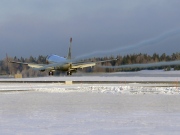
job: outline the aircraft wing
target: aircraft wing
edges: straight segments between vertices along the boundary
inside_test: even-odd
[[[10,61],[7,54],[6,55],[7,62],[11,63],[18,64],[26,65],[32,68],[39,68],[44,66],[46,64],[41,64],[31,63],[27,63],[15,61]]]
[[[8,60],[9,63],[13,63],[18,64],[26,65],[34,69],[35,70],[43,70],[50,69],[54,69],[54,67],[63,66],[63,65],[68,63],[68,61],[59,63],[47,64],[42,64],[28,63],[14,61],[10,61]]]
[[[39,68],[44,66],[46,64],[42,64],[30,63],[26,63],[22,62],[10,61],[8,60],[9,63],[13,63],[18,64],[26,65],[32,68]]]
[[[89,62],[76,62],[72,63],[72,68],[74,69],[81,68],[92,67],[96,65],[96,63],[101,63],[111,61],[116,60],[118,59],[110,59],[108,60],[101,61]]]
[[[41,64],[31,63],[27,63],[14,61],[9,61],[7,62],[12,63],[19,64],[26,65],[32,68],[39,68],[44,66],[46,64]]]
[[[81,68],[92,67],[96,65],[96,63],[94,62],[90,62],[92,63],[83,63],[79,64],[81,63],[77,64],[72,64],[72,67],[70,68],[74,69]]]

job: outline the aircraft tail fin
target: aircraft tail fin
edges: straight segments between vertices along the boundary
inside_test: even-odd
[[[71,59],[71,48],[72,40],[72,36],[70,39],[70,46],[69,47],[67,59]]]

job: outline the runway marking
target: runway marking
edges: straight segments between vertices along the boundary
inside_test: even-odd
[[[36,90],[0,90],[0,93],[7,92],[31,92]]]

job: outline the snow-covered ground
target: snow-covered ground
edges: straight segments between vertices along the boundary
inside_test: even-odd
[[[0,134],[59,134],[66,135],[73,134],[77,135],[82,134],[104,135],[111,134],[115,135],[124,134],[179,134],[180,132],[180,89],[179,87],[155,87],[159,84],[149,84],[148,86],[144,84],[79,84],[67,85],[59,83],[0,83]]]
[[[96,93],[100,93],[119,94],[130,94],[128,95],[137,94],[157,94],[174,95],[172,94],[180,95],[180,89],[179,84],[175,82],[176,83],[168,84],[164,83],[162,84],[158,83],[154,84],[146,83],[148,84],[136,83],[129,83],[109,84],[77,84],[67,85],[63,83],[0,83],[0,92],[6,93],[13,92],[28,91],[52,93],[68,93],[73,92],[78,93],[87,92]]]
[[[149,94],[142,95],[142,94],[133,95],[127,94],[118,94],[90,92],[51,92],[50,93],[37,91],[19,91],[17,92],[0,92],[0,134],[36,134],[40,135],[49,134],[59,134],[66,135],[73,134],[77,135],[82,134],[104,135],[111,134],[115,135],[124,134],[169,134],[180,134],[180,99],[179,95]]]
[[[103,135],[111,134],[115,135],[124,134],[167,134],[167,135],[171,134],[180,135],[180,89],[178,81],[178,77],[171,77],[168,79],[174,83],[163,83],[126,83],[124,80],[116,84],[81,84],[66,85],[62,83],[0,83],[0,134],[27,134],[25,135],[34,134],[42,135],[47,134],[57,134],[68,135],[73,134],[78,135],[82,134]],[[111,80],[119,76],[109,77],[98,77],[101,79],[103,78]],[[45,77],[50,80],[53,78],[59,79],[57,77]],[[157,80],[162,81],[160,77],[155,77]],[[91,80],[99,78],[92,76]],[[145,80],[150,77],[140,77]],[[39,80],[37,78],[27,78],[31,80],[35,79]],[[138,80],[138,75],[133,78]],[[84,78],[82,77],[73,77],[76,78]],[[132,75],[129,79],[134,77]],[[70,77],[63,77],[66,78],[72,78]]]

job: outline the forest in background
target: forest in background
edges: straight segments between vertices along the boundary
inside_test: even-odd
[[[171,55],[167,55],[164,53],[160,55],[156,53],[152,54],[154,55],[143,54],[139,53],[141,54],[131,54],[125,55],[123,56],[119,55],[115,57],[114,56],[99,58],[93,58],[85,60],[83,61],[95,61],[104,60],[113,59],[117,58],[117,60],[101,63],[97,65],[92,68],[86,68],[77,70],[80,72],[90,73],[103,72],[112,72],[127,71],[125,72],[132,71],[137,71],[142,70],[142,68],[127,68],[123,69],[103,68],[99,67],[102,66],[116,66],[128,64],[141,64],[158,62],[167,61],[171,61],[180,60],[180,53],[174,53]],[[46,76],[48,75],[48,71],[43,72],[37,71],[35,71],[31,68],[25,65],[8,63],[6,57],[5,59],[0,61],[0,74],[3,75],[13,75],[19,73],[23,75],[23,77],[29,77]],[[29,58],[19,58],[15,57],[13,58],[9,58],[10,60],[31,63],[46,64],[46,56],[39,55],[41,56],[36,57],[38,58],[30,56]],[[180,65],[175,65],[173,66],[163,66],[159,67],[143,68],[143,69],[147,69],[151,70],[158,69],[171,70],[172,68],[175,70],[180,70]],[[57,72],[56,70],[55,75],[66,75],[66,73],[58,71]]]

